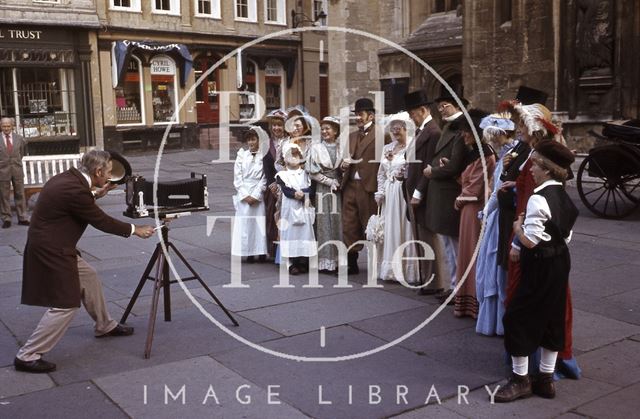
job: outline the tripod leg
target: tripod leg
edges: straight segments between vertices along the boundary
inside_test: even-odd
[[[158,254],[158,262],[156,268],[156,273],[150,311],[147,335],[145,345],[144,358],[147,359],[150,357],[152,342],[159,299],[160,289],[162,286],[164,280],[162,270],[162,265],[164,261],[164,254]]]
[[[189,270],[192,273],[193,277],[197,279],[207,292],[214,300],[218,306],[222,309],[232,322],[234,326],[239,326],[238,322],[235,319],[227,309],[211,290],[202,279],[199,275],[192,267],[179,251],[171,242],[167,247],[172,249],[180,259],[182,262]]]
[[[170,284],[170,277],[168,261],[166,256],[163,257],[162,271],[163,283],[164,311],[164,317],[165,321],[171,321],[171,307]],[[167,247],[167,252],[169,252],[169,247]]]
[[[144,285],[149,278],[149,274],[151,270],[156,262],[158,255],[161,249],[158,243],[149,261],[134,293],[128,304],[128,305],[119,323],[125,323],[140,293]]]

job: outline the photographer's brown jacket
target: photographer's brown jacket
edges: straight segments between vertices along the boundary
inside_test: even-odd
[[[78,252],[76,246],[88,224],[107,233],[128,237],[131,233],[131,225],[117,220],[104,213],[96,204],[87,181],[77,169],[73,168],[50,179],[45,185],[38,199],[32,216],[24,253],[22,299],[22,304],[60,308],[80,307],[81,295],[77,265]]]

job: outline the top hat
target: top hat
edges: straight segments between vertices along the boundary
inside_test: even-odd
[[[529,105],[535,103],[545,105],[548,98],[548,94],[546,92],[525,86],[524,85],[519,87],[517,92],[516,99],[517,100],[524,105]]]
[[[411,110],[423,106],[427,106],[431,104],[431,103],[428,99],[426,92],[423,90],[419,90],[407,94],[404,96],[405,106],[406,110]]]
[[[131,175],[132,171],[131,167],[129,163],[122,155],[117,152],[113,151],[109,151],[111,157],[112,165],[112,175],[109,181],[114,184],[124,184]]]
[[[453,97],[449,91],[447,91],[433,101],[436,103],[443,102],[447,102],[451,104],[456,107],[459,107],[458,103],[454,97]],[[458,95],[458,97],[462,103],[465,108],[469,105],[469,101],[461,95]]]
[[[356,100],[355,105],[353,112],[357,113],[363,111],[370,111],[375,112],[374,104],[372,100],[368,98],[361,98]]]

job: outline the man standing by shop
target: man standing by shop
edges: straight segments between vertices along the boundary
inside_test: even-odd
[[[438,234],[444,246],[451,282],[451,288],[439,296],[442,302],[448,297],[455,285],[456,281],[457,258],[460,215],[453,205],[461,190],[461,187],[457,180],[465,167],[466,148],[462,136],[454,127],[453,121],[464,116],[456,101],[451,95],[447,94],[436,99],[435,103],[444,123],[441,135],[437,143],[434,156],[430,164],[424,169],[423,174],[430,180],[427,195],[427,225],[430,230]],[[465,99],[461,98],[462,104],[468,103]]]
[[[25,143],[23,137],[13,132],[13,119],[4,117],[0,121],[0,128],[2,132],[2,140],[0,144],[0,212],[2,220],[2,228],[7,228],[11,227],[11,217],[10,194],[11,186],[13,186],[15,206],[18,219],[18,224],[28,226],[27,209],[24,190],[23,178],[22,159],[25,153]]]
[[[373,101],[367,98],[361,98],[356,101],[354,109],[358,131],[350,134],[349,141],[349,159],[345,159],[341,165],[343,176],[341,187],[343,192],[342,199],[343,240],[348,249],[348,275],[359,274],[358,259],[358,252],[362,249],[362,245],[351,246],[359,240],[364,240],[364,234],[369,218],[378,211],[373,194],[377,191],[377,174],[380,163],[376,161],[375,150],[376,127],[374,123],[375,113]]]
[[[63,336],[79,307],[81,302],[95,322],[95,337],[132,335],[134,328],[116,323],[108,313],[100,281],[95,270],[81,257],[75,246],[89,224],[99,230],[124,237],[135,235],[142,238],[150,238],[154,231],[152,226],[137,226],[119,221],[107,215],[94,202],[116,186],[109,183],[112,169],[111,155],[106,151],[94,150],[85,153],[82,159],[80,170],[74,168],[53,177],[45,184],[35,207],[24,253],[22,299],[23,304],[48,307],[35,330],[17,354],[14,362],[15,370],[36,373],[54,372],[56,365],[41,359],[42,355],[50,351]]]
[[[443,246],[436,234],[429,229],[426,223],[426,201],[429,179],[422,174],[425,167],[432,162],[436,146],[441,134],[440,129],[432,117],[429,107],[431,103],[423,89],[405,95],[405,107],[416,126],[413,144],[415,148],[415,162],[409,163],[407,168],[405,183],[406,196],[410,204],[407,211],[413,211],[415,224],[414,229],[414,235],[417,229],[417,239],[431,247],[434,253],[434,260],[425,259],[421,261],[421,279],[428,282],[432,274],[433,278],[427,287],[418,289],[421,295],[429,295],[443,291],[446,277],[448,277]]]

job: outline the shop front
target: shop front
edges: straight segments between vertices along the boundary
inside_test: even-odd
[[[17,132],[27,140],[27,152],[31,155],[77,153],[81,147],[95,146],[92,110],[90,68],[91,50],[86,30],[42,26],[14,25],[1,25],[0,30],[0,116],[14,118]]]

